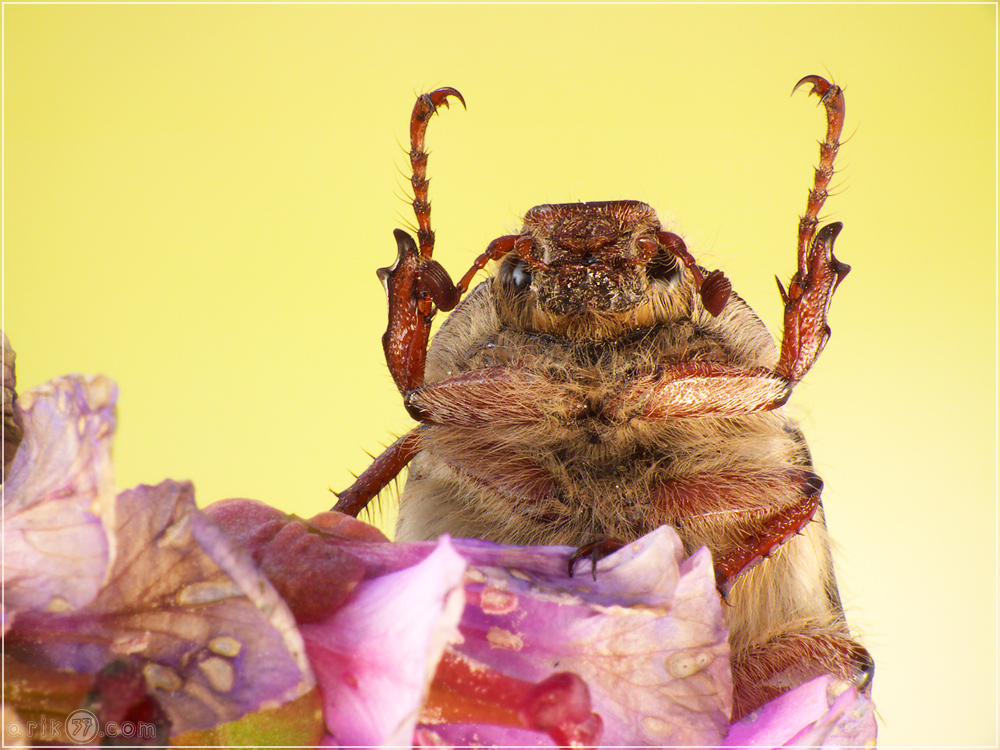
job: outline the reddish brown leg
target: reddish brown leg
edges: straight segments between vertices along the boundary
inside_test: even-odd
[[[426,167],[428,155],[424,147],[424,142],[427,126],[430,119],[441,105],[448,106],[448,96],[455,96],[465,108],[464,98],[455,88],[445,87],[420,96],[415,105],[411,116],[410,133],[410,157],[412,172],[411,182],[414,192],[413,208],[418,222],[418,238],[421,256],[428,259],[432,257],[434,242],[434,234],[430,226],[430,204],[428,198],[428,187],[429,181],[426,176]]]
[[[830,337],[827,316],[833,293],[850,268],[833,257],[833,244],[843,225],[838,222],[823,227],[816,236],[806,261],[807,265],[792,278],[787,292],[778,284],[785,307],[783,336],[779,361],[774,373],[793,382],[800,380],[810,368]]]
[[[661,420],[709,416],[732,416],[777,408],[786,402],[792,390],[785,380],[764,369],[750,370],[714,362],[693,362],[670,367],[647,378],[637,380],[624,391],[605,410],[611,418],[628,417],[637,414],[646,419]]]
[[[407,394],[405,400],[406,408],[414,419],[427,423],[467,427],[526,425],[533,424],[546,415],[546,404],[563,404],[567,398],[567,388],[542,375],[512,368],[490,368],[466,373],[442,382],[418,388]],[[582,399],[575,406],[570,399],[566,412],[583,411]]]
[[[420,288],[418,273],[421,262],[414,241],[406,232],[396,229],[395,234],[398,247],[397,261],[391,266],[379,269],[377,273],[386,290],[388,302],[388,325],[382,339],[384,353],[389,370],[399,390],[404,393],[420,384],[423,379],[427,345],[434,308],[425,291]]]
[[[356,517],[381,490],[390,483],[418,452],[419,428],[401,437],[376,458],[374,462],[363,472],[349,488],[337,494],[338,501],[332,510]]]
[[[798,244],[798,267],[800,271],[806,267],[806,259],[818,222],[818,214],[828,196],[827,189],[834,173],[834,162],[840,146],[839,140],[843,127],[846,106],[841,88],[816,75],[803,77],[793,88],[793,93],[804,84],[812,84],[809,94],[816,94],[825,108],[827,116],[827,132],[825,140],[820,144],[820,161],[814,173],[814,187],[810,190],[806,213],[800,218]]]
[[[737,721],[755,709],[790,689],[818,676],[831,675],[852,683],[862,693],[869,694],[874,672],[874,663],[866,649],[852,640],[847,634],[825,629],[808,629],[799,631],[784,633],[734,656],[732,665],[734,688],[732,722]]]
[[[720,594],[725,597],[738,577],[771,554],[809,523],[819,506],[822,480],[811,471],[800,469],[750,474],[730,473],[688,476],[657,486],[650,497],[667,519],[682,519],[681,524],[710,520],[714,517],[729,517],[734,519],[734,527],[752,529],[743,537],[727,544],[713,552],[717,582]]]
[[[456,435],[454,430],[443,434],[439,432],[434,435],[434,446],[441,461],[493,492],[505,495],[512,501],[528,507],[552,497],[557,486],[552,475],[532,460],[512,454],[504,442],[485,440],[478,437],[472,445],[467,434]],[[489,456],[490,460],[483,460],[483,456]]]
[[[813,518],[820,505],[820,495],[822,488],[822,480],[814,474],[808,473],[798,501],[765,517],[755,531],[721,553],[714,556],[714,564],[717,586],[722,597],[726,598],[732,586],[741,575],[761,562],[802,530]]]
[[[411,117],[410,137],[411,141],[410,158],[413,171],[412,183],[414,190],[413,208],[418,224],[419,249],[411,236],[402,230],[395,230],[398,253],[396,262],[388,268],[379,269],[378,274],[387,292],[389,307],[389,323],[383,338],[383,346],[388,366],[398,388],[403,394],[422,383],[431,322],[438,309],[447,311],[456,307],[462,292],[454,285],[445,269],[432,258],[434,235],[430,227],[430,207],[426,174],[427,153],[424,148],[424,139],[429,119],[440,105],[447,104],[448,96],[455,96],[464,104],[462,97],[455,89],[443,88],[418,98]]]
[[[806,83],[812,84],[811,92],[820,97],[827,114],[827,139],[820,144],[820,161],[814,176],[814,185],[809,194],[806,213],[800,218],[798,234],[798,267],[786,293],[779,279],[778,286],[785,306],[784,327],[780,359],[774,373],[795,383],[809,370],[830,336],[827,315],[833,292],[851,268],[833,257],[833,243],[842,227],[839,223],[830,224],[817,232],[818,214],[828,195],[827,189],[834,172],[833,167],[843,126],[845,105],[841,89],[818,76],[807,76],[797,83],[795,89]]]

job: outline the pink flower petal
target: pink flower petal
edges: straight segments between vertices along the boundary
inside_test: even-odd
[[[466,584],[467,605],[459,627],[463,639],[453,647],[455,651],[522,681],[541,682],[556,672],[571,672],[583,679],[589,689],[593,710],[603,721],[602,745],[716,745],[725,736],[731,704],[728,645],[709,555],[703,550],[684,560],[681,542],[674,531],[664,526],[599,562],[596,582],[587,568],[570,579],[565,566],[573,550],[565,547],[510,548],[471,540],[457,540],[454,545],[473,565]],[[460,744],[474,741],[489,744],[550,744],[549,738],[509,728],[479,726],[455,727],[427,726],[445,740]]]
[[[413,566],[361,582],[347,603],[325,621],[300,625],[312,665],[324,695],[324,717],[332,740],[344,745],[371,746],[409,744],[432,677],[446,643],[457,635],[456,626],[465,602],[461,586],[466,565],[446,538],[441,540],[423,560]]]
[[[877,729],[872,701],[829,675],[814,679],[774,699],[732,726],[722,747],[818,747],[831,748],[854,747],[874,747]]]

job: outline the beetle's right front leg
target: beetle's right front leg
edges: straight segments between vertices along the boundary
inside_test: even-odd
[[[413,207],[418,226],[419,251],[416,241],[404,230],[395,230],[398,253],[394,264],[377,272],[387,292],[389,307],[389,324],[382,341],[388,366],[398,388],[404,394],[423,383],[424,367],[431,322],[438,308],[445,311],[453,309],[461,298],[462,291],[452,281],[440,263],[433,260],[434,235],[430,225],[430,208],[426,170],[428,156],[424,143],[428,122],[442,104],[447,106],[449,97],[455,97],[465,105],[461,94],[453,88],[443,88],[418,97],[411,116],[410,131],[410,159],[413,172],[411,182],[414,192]]]
[[[397,229],[394,233],[397,242],[398,254],[393,266],[378,269],[378,276],[385,288],[388,300],[388,326],[382,341],[387,364],[397,387],[404,395],[423,384],[425,360],[431,324],[437,310],[451,310],[457,303],[461,294],[441,264],[419,252],[414,239],[405,231]]]

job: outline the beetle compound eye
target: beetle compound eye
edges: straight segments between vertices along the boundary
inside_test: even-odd
[[[526,263],[522,260],[518,260],[512,271],[512,280],[515,286],[519,291],[527,288],[531,280],[531,274]]]
[[[646,272],[649,279],[654,280],[669,282],[676,280],[679,276],[679,266],[676,259],[672,254],[666,253],[659,253],[650,260],[646,266]]]
[[[521,293],[527,290],[531,281],[531,272],[526,262],[515,255],[509,255],[503,262],[499,273],[500,279],[509,289],[516,293]]]

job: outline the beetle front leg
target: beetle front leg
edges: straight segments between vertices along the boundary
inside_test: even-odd
[[[778,279],[778,287],[785,307],[784,326],[780,358],[774,373],[793,382],[799,381],[810,368],[828,340],[830,333],[827,317],[832,294],[851,267],[838,261],[833,254],[833,243],[843,226],[838,222],[825,226],[817,234],[818,215],[828,195],[828,187],[834,173],[834,161],[839,148],[845,113],[845,105],[842,89],[813,74],[800,80],[793,91],[803,84],[813,84],[810,93],[818,95],[827,113],[826,139],[820,145],[820,162],[815,171],[813,187],[810,191],[806,211],[799,220],[797,258],[797,270],[790,282],[787,293]]]
[[[607,418],[620,421],[636,418],[656,421],[711,416],[735,416],[777,408],[786,402],[791,392],[791,387],[785,379],[762,368],[750,369],[714,362],[693,362],[672,366],[634,381],[608,402],[603,412]]]
[[[412,237],[404,231],[398,229],[394,231],[399,255],[392,266],[378,270],[378,276],[385,288],[388,300],[388,326],[382,340],[387,365],[400,392],[405,394],[423,383],[426,354],[432,320],[438,309],[450,310],[458,303],[460,292],[439,262],[421,255]]]
[[[433,254],[434,234],[430,225],[430,203],[428,199],[428,189],[429,181],[426,175],[426,169],[428,154],[424,147],[426,130],[430,119],[441,105],[448,106],[448,98],[452,96],[457,98],[465,108],[464,98],[455,88],[446,87],[422,95],[418,98],[411,115],[410,132],[410,149],[409,154],[412,172],[411,183],[414,193],[412,204],[418,223],[418,239],[422,256],[429,259]]]
[[[459,427],[493,427],[528,426],[537,424],[548,416],[558,416],[565,419],[582,412],[584,408],[582,399],[573,397],[571,389],[545,376],[516,368],[497,367],[467,372],[441,382],[414,389],[406,394],[404,404],[413,418],[426,424],[448,425]]]
[[[837,222],[821,228],[814,239],[805,264],[791,280],[787,293],[778,281],[778,286],[785,306],[784,325],[780,358],[774,374],[793,382],[800,380],[811,367],[828,340],[830,333],[827,316],[833,293],[851,267],[836,260],[833,254],[834,242],[843,225]]]
[[[389,310],[389,324],[382,340],[388,366],[398,389],[404,394],[422,384],[431,323],[437,310],[451,311],[457,304],[463,291],[454,284],[445,269],[433,258],[434,234],[431,229],[426,170],[428,155],[424,145],[428,122],[440,105],[447,105],[448,97],[455,97],[465,106],[461,93],[452,88],[443,88],[418,97],[411,116],[410,131],[410,156],[414,197],[412,205],[418,225],[418,242],[403,230],[396,229],[397,259],[392,266],[377,271],[387,293]]]
[[[818,215],[828,196],[828,187],[834,173],[834,162],[839,149],[845,114],[846,105],[842,89],[838,86],[817,75],[808,75],[797,82],[793,89],[793,94],[804,84],[812,84],[809,93],[818,96],[825,109],[827,118],[827,131],[825,140],[820,143],[820,161],[815,170],[813,187],[809,192],[806,213],[800,218],[799,225],[797,262],[800,273],[806,266],[806,257],[810,249],[819,220]]]

